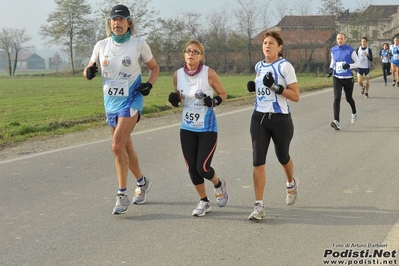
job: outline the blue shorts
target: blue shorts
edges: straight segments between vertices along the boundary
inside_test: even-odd
[[[392,59],[391,64],[397,66],[395,67],[399,67],[399,61],[393,60]]]
[[[107,123],[110,127],[112,127],[116,128],[118,120],[118,117],[133,117],[137,112],[138,114],[138,110],[133,108],[125,108],[127,109],[123,109],[116,113],[106,113]],[[140,112],[139,115],[137,122],[140,120]]]
[[[362,76],[363,74],[367,77],[369,77],[369,75],[370,69],[368,68],[358,68],[357,70],[357,74],[358,76]]]

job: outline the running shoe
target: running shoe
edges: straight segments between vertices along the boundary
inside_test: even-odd
[[[365,91],[365,87],[364,85],[361,89],[361,94],[363,95]]]
[[[297,199],[297,193],[299,185],[298,179],[293,179],[294,181],[294,185],[290,187],[287,187],[287,191],[286,202],[288,205],[291,205],[295,203]]]
[[[357,120],[357,112],[356,114],[352,114],[351,117],[351,124],[353,125]]]
[[[136,204],[144,204],[146,201],[146,197],[152,186],[152,182],[146,177],[144,177],[145,181],[145,185],[141,186],[137,186],[135,190],[135,195],[133,198],[133,203]]]
[[[228,200],[228,195],[226,189],[226,183],[224,179],[220,179],[221,183],[221,186],[218,188],[214,188],[214,193],[217,200],[218,206],[221,207],[225,206]]]
[[[254,211],[249,215],[248,220],[259,220],[264,219],[266,218],[266,214],[265,210],[264,205],[259,203],[255,203],[254,206]]]
[[[394,87],[396,83],[396,80],[393,80],[392,86]]]
[[[385,81],[384,86],[387,86],[387,83]]]
[[[369,97],[368,93],[365,93],[365,98],[368,98]]]
[[[196,208],[196,209],[193,210],[192,215],[194,216],[201,217],[205,215],[205,214],[211,210],[211,206],[209,201],[203,201],[201,200],[198,204]]]
[[[121,194],[117,194],[116,200],[116,204],[113,210],[112,214],[121,214],[126,213],[130,204],[130,202],[127,195]]]
[[[330,124],[330,126],[336,130],[340,130],[340,126],[338,121],[337,120],[333,120]]]
[[[398,83],[397,81],[396,86],[399,87],[399,82]]]

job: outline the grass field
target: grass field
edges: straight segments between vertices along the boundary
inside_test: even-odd
[[[21,141],[40,136],[62,134],[105,125],[101,79],[97,77],[89,82],[80,75],[68,77],[60,76],[43,75],[41,76],[30,76],[0,77],[0,147],[10,143]],[[145,104],[142,115],[147,116],[166,112],[173,108],[168,102],[168,95],[173,89],[172,75],[161,74],[150,95],[145,98]],[[220,77],[230,99],[250,96],[246,89],[247,82],[254,79],[254,75],[221,75]],[[319,77],[312,74],[297,74],[298,82],[301,91],[315,90],[332,86],[332,79],[327,79],[324,73]],[[376,70],[372,75],[377,76],[380,70]]]

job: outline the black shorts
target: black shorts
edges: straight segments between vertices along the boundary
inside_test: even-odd
[[[358,68],[357,71],[357,75],[359,76],[366,75],[364,76],[369,77],[370,69],[368,68]]]
[[[261,112],[254,111],[251,120],[250,130],[252,143],[253,155],[253,166],[259,166],[265,164],[267,151],[272,138],[274,145],[277,158],[282,165],[288,164],[290,158],[289,151],[289,147],[293,136],[294,128],[292,119],[290,114],[261,113]]]

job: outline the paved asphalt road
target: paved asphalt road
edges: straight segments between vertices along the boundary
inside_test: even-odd
[[[275,157],[273,147],[270,147],[267,162],[268,181],[265,193],[267,219],[260,222],[248,221],[247,217],[253,209],[252,165],[249,123],[252,107],[245,106],[235,111],[219,115],[219,141],[213,164],[220,177],[226,179],[230,198],[227,206],[222,208],[217,206],[210,183],[206,186],[212,203],[212,211],[204,217],[192,217],[191,213],[198,200],[185,168],[179,144],[179,125],[174,125],[136,133],[132,135],[144,173],[155,183],[144,206],[131,205],[127,214],[118,216],[111,215],[117,187],[113,166],[113,158],[106,140],[0,162],[0,265],[233,265],[288,265],[303,266],[322,265],[335,259],[343,258],[346,263],[359,264],[362,258],[365,263],[389,261],[394,265],[399,245],[399,181],[398,177],[399,141],[399,87],[382,86],[382,78],[373,79],[369,100],[361,97],[359,85],[355,85],[354,96],[360,117],[354,126],[350,124],[350,108],[343,97],[341,104],[341,131],[335,131],[329,125],[332,118],[332,89],[304,93],[299,103],[291,103],[295,128],[291,151],[295,166],[295,175],[300,181],[298,202],[292,206],[285,205],[285,183],[282,170]],[[128,189],[131,196],[135,186],[130,178]],[[378,255],[381,249],[383,258],[374,258],[371,254]]]

